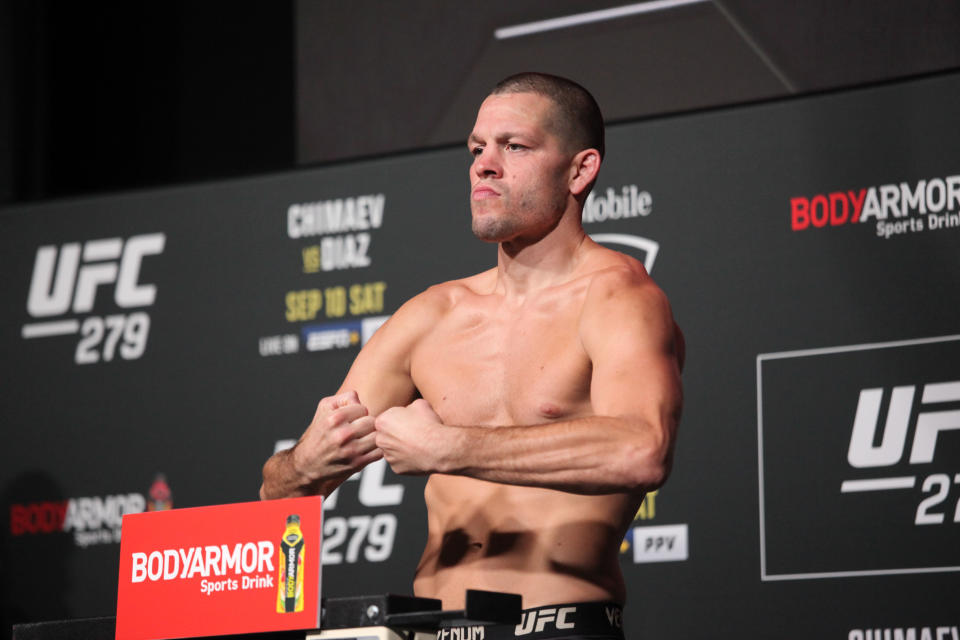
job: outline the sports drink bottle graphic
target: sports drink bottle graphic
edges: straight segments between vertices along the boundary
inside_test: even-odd
[[[292,514],[286,518],[286,528],[282,537],[280,546],[281,552],[279,575],[279,584],[277,606],[277,612],[282,613],[303,611],[304,607],[303,582],[303,567],[304,539],[300,526],[300,515]]]

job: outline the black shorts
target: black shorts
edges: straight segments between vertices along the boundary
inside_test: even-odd
[[[622,619],[622,606],[607,602],[587,602],[545,606],[524,610],[520,625],[455,626],[438,630],[436,640],[623,640]]]

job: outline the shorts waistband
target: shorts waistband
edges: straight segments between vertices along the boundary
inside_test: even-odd
[[[572,638],[623,638],[622,623],[622,605],[610,602],[585,602],[543,606],[523,610],[520,625],[476,625],[441,628],[437,633],[436,640],[538,640]]]

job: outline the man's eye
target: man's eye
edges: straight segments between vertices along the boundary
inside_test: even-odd
[[[516,143],[509,143],[506,145],[506,149],[510,151],[518,151],[524,148],[523,145]]]
[[[471,149],[470,150],[471,155],[475,157],[480,155],[482,152],[482,148],[480,147],[475,147]]]

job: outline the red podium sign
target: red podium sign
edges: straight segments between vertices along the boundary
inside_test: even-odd
[[[176,638],[318,628],[320,615],[320,589],[322,512],[320,496],[124,515],[122,525],[116,632],[117,640]]]

